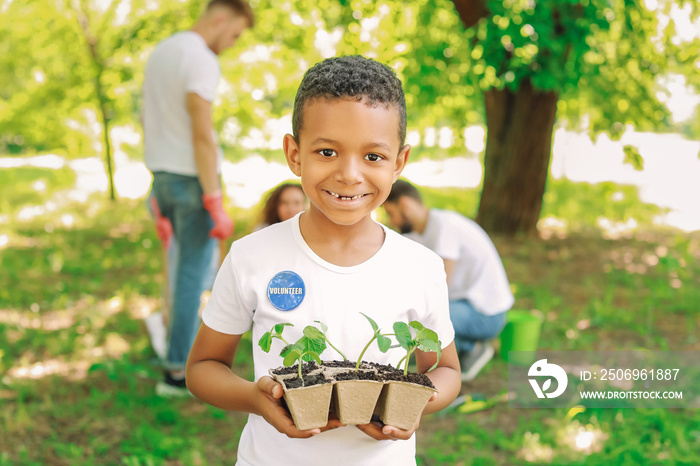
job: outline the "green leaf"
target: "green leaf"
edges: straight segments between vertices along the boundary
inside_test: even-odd
[[[304,328],[303,333],[306,337],[313,340],[318,339],[324,340],[325,336],[323,332],[322,332],[317,328],[313,326],[308,326]]]
[[[323,332],[326,333],[328,329],[327,325],[320,321],[314,321],[320,325]]]
[[[279,355],[284,358],[291,351],[296,348],[302,352],[305,350],[302,346],[296,343],[292,344],[291,344],[284,346]]]
[[[644,160],[639,151],[637,147],[630,145],[626,145],[623,147],[624,157],[623,163],[631,165],[634,169],[638,171],[642,171],[644,167]]]
[[[317,362],[319,365],[322,364],[320,357],[317,353],[312,351],[307,351],[302,357],[302,359],[309,362],[313,360]]]
[[[271,349],[272,337],[270,333],[271,332],[265,332],[259,340],[258,344],[264,352],[268,353]]]
[[[409,325],[413,328],[420,332],[421,331],[425,328],[420,322],[416,321],[411,321]]]
[[[396,338],[401,347],[407,350],[411,349],[412,343],[412,337],[410,329],[408,325],[404,322],[396,322],[393,326]]]
[[[295,348],[296,347],[302,350],[302,352],[313,351],[320,355],[327,348],[325,339],[311,339],[306,336],[302,336],[295,344]]]
[[[442,351],[441,349],[441,345],[438,345],[437,358],[435,363],[429,368],[427,372],[431,371],[437,367],[439,363],[441,356]]]
[[[425,339],[418,341],[418,347],[421,351],[430,352],[435,352],[439,351],[440,347],[438,342],[426,339]]]
[[[382,353],[385,353],[390,349],[391,345],[391,339],[383,335],[378,335],[377,338],[377,343],[379,348]]]
[[[288,367],[294,365],[300,358],[302,354],[302,352],[297,348],[293,348],[284,358],[283,362],[284,366]]]
[[[371,325],[375,333],[378,332],[379,328],[375,321],[364,313],[361,313],[369,322]]]
[[[274,331],[277,335],[281,335],[282,334],[285,327],[288,326],[293,326],[293,324],[289,323],[279,323],[274,326]]]

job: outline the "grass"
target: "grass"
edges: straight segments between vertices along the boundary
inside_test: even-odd
[[[76,204],[65,192],[74,182],[71,171],[20,168],[0,170],[0,430],[0,465],[83,465],[106,464],[139,465],[213,465],[234,463],[238,438],[246,415],[221,411],[194,400],[161,401],[153,392],[161,372],[150,363],[154,356],[140,319],[160,307],[162,281],[159,245],[143,202],[122,200],[113,205],[97,196]],[[542,216],[557,219],[542,226],[543,239],[495,237],[516,296],[516,308],[540,311],[544,317],[540,347],[555,350],[700,350],[698,306],[700,302],[700,234],[652,227],[651,222],[661,209],[640,202],[633,188],[610,185],[590,185],[560,181],[550,183]],[[418,438],[418,460],[420,465],[510,465],[514,464],[621,465],[688,465],[700,463],[700,411],[688,409],[510,409],[502,402],[475,414],[449,410],[423,419]],[[493,397],[504,390],[507,383],[507,365],[496,358],[475,381],[463,385],[463,392]],[[474,215],[478,202],[478,191],[424,189],[427,203]],[[238,232],[246,232],[255,223],[257,212],[234,210]],[[640,226],[632,230],[600,231],[600,216],[621,225],[633,217]],[[246,338],[236,362],[250,378],[251,341]]]

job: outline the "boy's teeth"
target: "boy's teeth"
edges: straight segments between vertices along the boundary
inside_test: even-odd
[[[345,200],[352,200],[357,199],[363,196],[364,195],[360,194],[353,196],[343,196],[337,193],[336,193],[329,191],[328,191],[330,194],[337,198]]]

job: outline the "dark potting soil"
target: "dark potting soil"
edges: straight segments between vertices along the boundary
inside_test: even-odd
[[[280,367],[272,370],[273,374],[277,375],[296,374],[298,373],[298,364],[287,367]],[[305,362],[302,367],[302,374],[308,374],[310,371],[318,369],[320,366],[314,361],[309,362]]]
[[[425,386],[431,388],[435,388],[432,382],[425,374],[421,374],[409,372],[404,376],[403,370],[395,368],[390,365],[372,364],[372,366],[377,369],[382,381],[400,381],[413,383]]]
[[[350,368],[354,369],[355,367],[356,362],[350,361],[346,361],[334,360],[332,361],[322,361],[323,365],[327,367],[340,368]]]
[[[332,382],[326,378],[321,372],[317,374],[309,375],[303,375],[303,385],[300,379],[296,377],[284,380],[284,383],[287,389],[291,389],[305,387],[327,383]]]
[[[357,380],[362,380],[383,381],[379,374],[375,372],[363,371],[356,371],[352,370],[344,373],[337,374],[333,377],[336,381]]]
[[[421,374],[409,372],[405,376],[402,371],[398,374],[394,373],[382,374],[381,375],[384,381],[397,381],[408,382],[413,383],[431,388],[435,388],[432,382],[425,374]]]

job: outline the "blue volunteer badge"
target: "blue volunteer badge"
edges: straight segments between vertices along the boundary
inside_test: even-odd
[[[297,308],[303,300],[305,296],[305,285],[302,279],[297,273],[290,271],[283,271],[275,275],[270,281],[267,288],[267,295],[270,302],[276,309],[283,311],[290,311]]]

